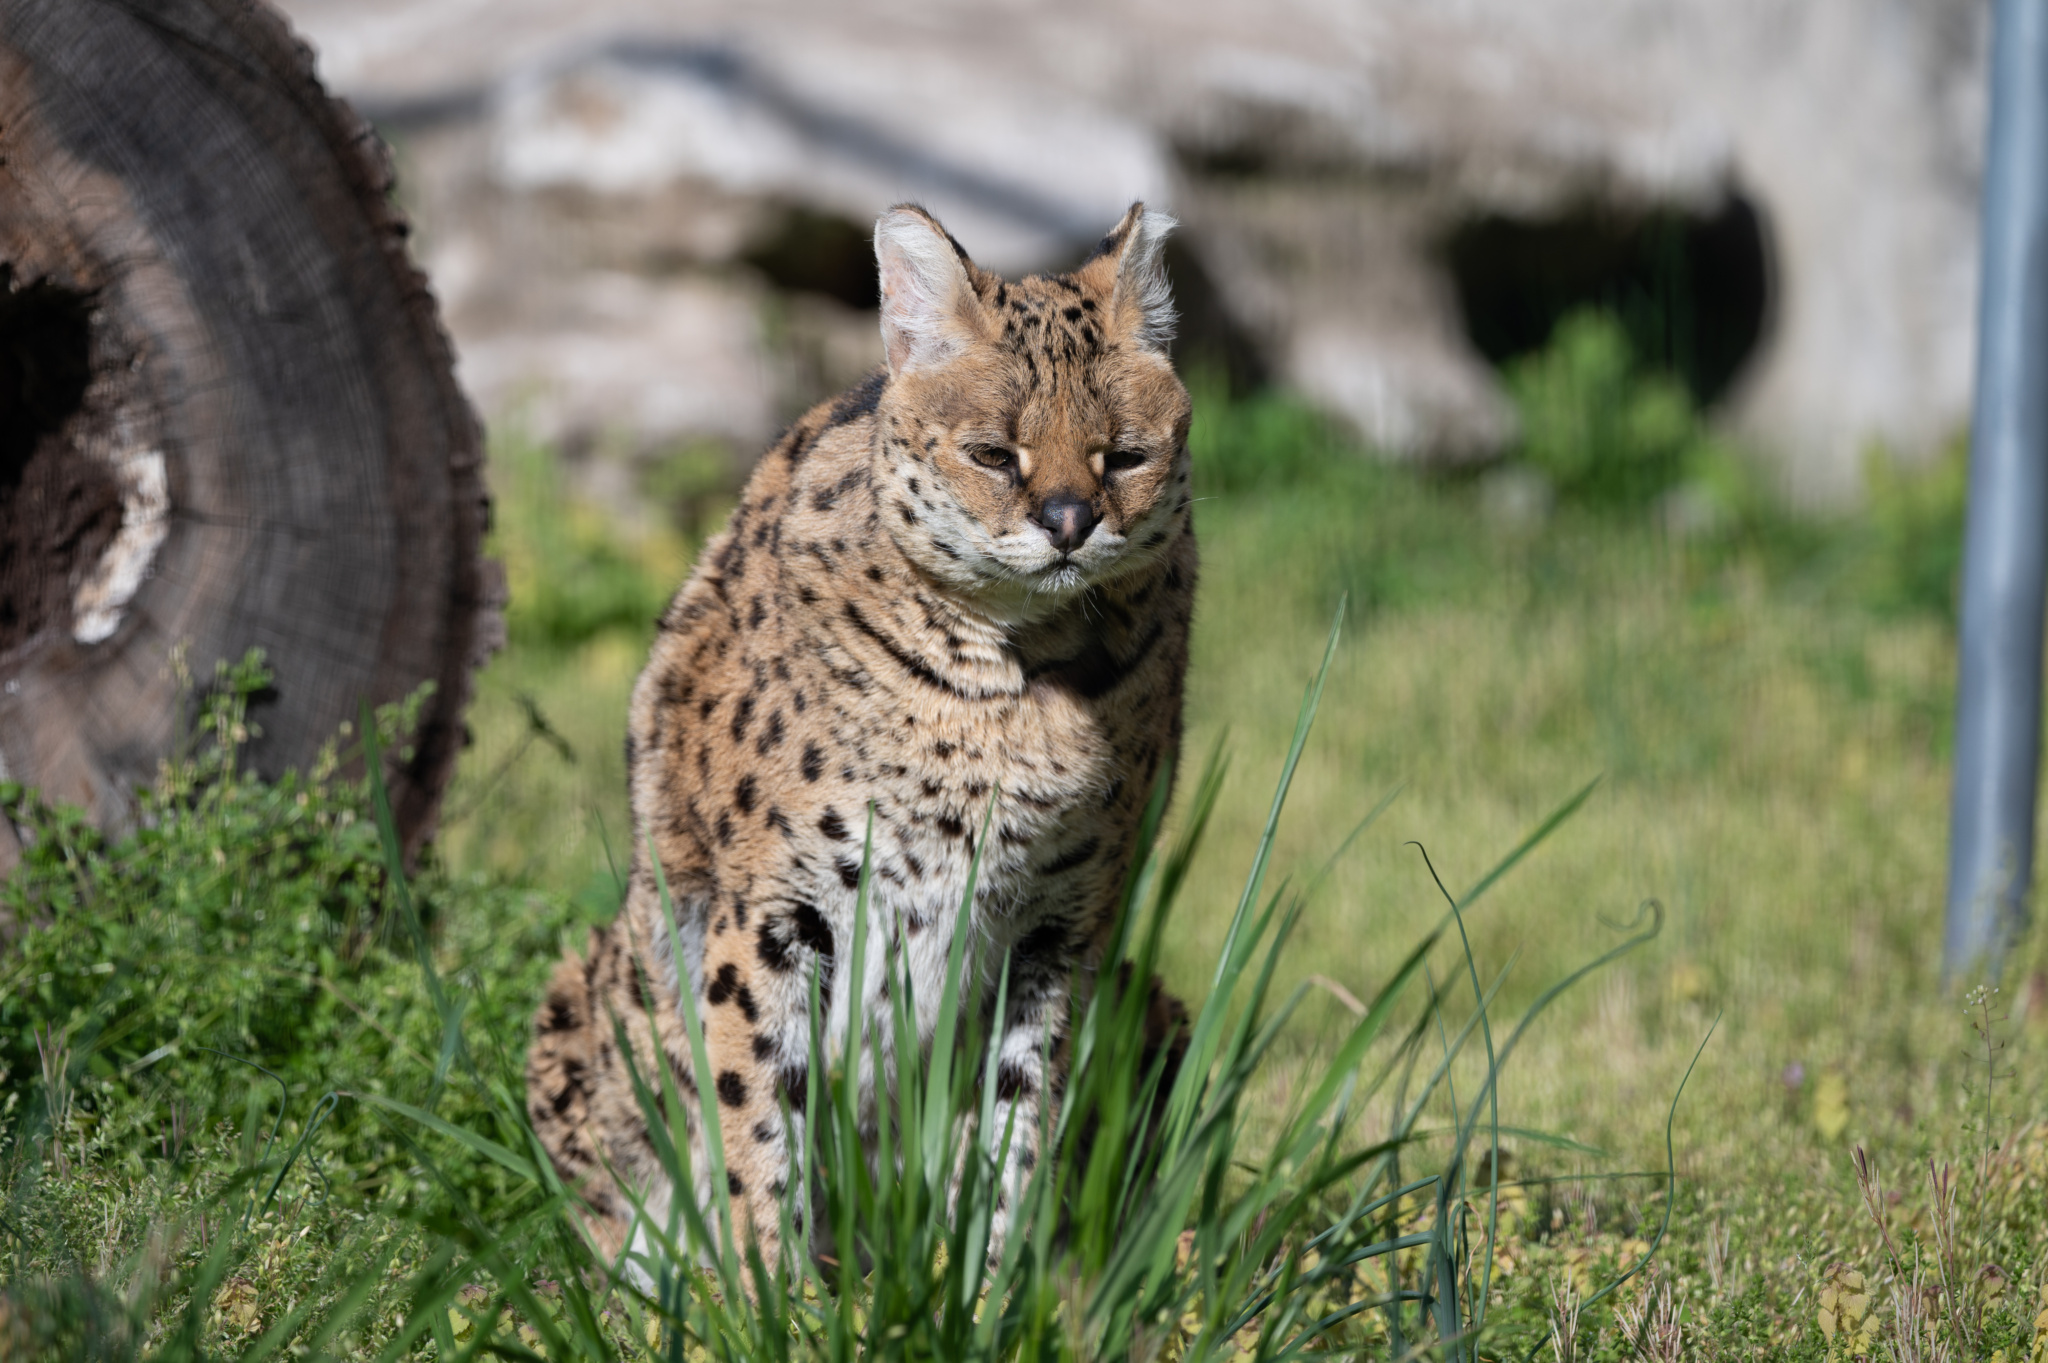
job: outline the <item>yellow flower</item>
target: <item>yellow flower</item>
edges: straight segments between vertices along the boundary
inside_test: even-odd
[[[1812,1118],[1816,1130],[1824,1141],[1832,1143],[1842,1135],[1848,1124],[1849,1116],[1849,1091],[1846,1079],[1841,1073],[1831,1070],[1820,1077],[1816,1085]]]
[[[1870,1316],[1871,1298],[1863,1275],[1846,1264],[1835,1263],[1825,1271],[1819,1298],[1819,1323],[1823,1336],[1828,1340],[1830,1360],[1844,1360],[1867,1354],[1875,1342],[1875,1325]]]

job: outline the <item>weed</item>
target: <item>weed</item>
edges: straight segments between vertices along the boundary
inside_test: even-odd
[[[956,933],[932,1047],[918,1046],[909,979],[891,959],[890,1008],[831,1045],[818,1008],[798,1170],[784,1208],[786,1254],[769,1264],[735,1234],[721,1198],[703,1215],[692,1196],[648,1208],[624,1258],[598,1264],[577,1232],[572,1200],[534,1140],[502,1056],[494,1066],[426,939],[382,790],[378,725],[363,726],[369,819],[382,878],[380,905],[431,1009],[411,1030],[439,1037],[410,1066],[415,1098],[376,1087],[332,1089],[287,1126],[295,1086],[267,1065],[227,1056],[275,1087],[275,1107],[257,1085],[194,1155],[212,1181],[185,1190],[186,1234],[84,1272],[89,1283],[126,1273],[132,1291],[95,1297],[61,1273],[8,1297],[10,1311],[49,1338],[129,1339],[114,1353],[168,1359],[226,1346],[253,1360],[286,1347],[317,1354],[349,1336],[387,1357],[427,1347],[443,1357],[528,1348],[560,1358],[848,1359],[871,1352],[916,1359],[1272,1358],[1372,1344],[1473,1360],[1503,1328],[1488,1321],[1494,1258],[1503,1251],[1500,1178],[1475,1186],[1471,1167],[1502,1168],[1497,1096],[1502,1070],[1538,1018],[1570,984],[1651,940],[1662,916],[1646,912],[1622,942],[1537,997],[1501,1038],[1463,925],[1466,914],[1587,798],[1582,790],[1461,896],[1323,1056],[1296,1072],[1295,1096],[1275,1122],[1245,1110],[1310,987],[1274,994],[1276,966],[1306,907],[1300,895],[1268,884],[1275,837],[1337,646],[1334,632],[1301,713],[1208,993],[1192,1020],[1186,1059],[1172,1075],[1142,1052],[1143,981],[1150,978],[1224,779],[1217,764],[1199,781],[1187,827],[1144,859],[1073,1040],[1070,1079],[1050,1119],[1046,1158],[1016,1187],[998,1179],[1005,1136],[993,1128],[993,1065],[1001,1043],[979,1020],[1004,1015],[1002,976],[989,1009]],[[382,1128],[434,1195],[384,1206],[348,1235],[325,1229],[338,1209],[321,1159],[346,1126]],[[715,1108],[698,1094],[705,1170],[692,1170],[684,1095],[661,1066],[636,1081],[656,1152],[678,1189],[725,1184]],[[1472,995],[1462,1010],[1425,978],[1428,953],[1444,934]],[[877,1124],[856,1107],[852,1075],[883,1072],[884,1041],[895,1073]],[[133,1024],[132,1002],[91,1010],[96,1055]],[[858,975],[874,941],[864,869],[848,967]],[[119,843],[78,863],[94,879],[126,853]],[[1460,1095],[1453,1071],[1474,1043],[1477,1084]],[[222,778],[210,791],[218,814],[247,783]],[[997,1253],[989,1233],[1005,1200],[1012,1231]],[[1150,845],[1165,814],[1164,782],[1146,816]],[[1655,1243],[1629,1256],[1615,1285],[1643,1269]],[[685,1021],[702,1070],[701,1025],[685,1000]],[[192,1218],[233,1214],[194,1236]],[[89,1157],[116,1158],[119,1146],[103,1140]],[[15,1202],[36,1203],[33,1176]],[[60,1166],[52,1191],[77,1180]]]

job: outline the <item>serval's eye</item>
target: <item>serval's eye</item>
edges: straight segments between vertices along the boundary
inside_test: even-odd
[[[1147,455],[1141,450],[1128,447],[1117,447],[1109,450],[1103,455],[1105,472],[1115,472],[1129,469],[1144,463]]]
[[[991,445],[974,445],[967,448],[967,453],[976,463],[991,469],[1001,469],[1009,467],[1014,463],[1014,452],[1002,447]]]

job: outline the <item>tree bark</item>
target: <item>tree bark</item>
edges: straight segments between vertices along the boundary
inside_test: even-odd
[[[424,279],[410,263],[386,152],[363,121],[318,86],[310,53],[260,0],[0,0],[0,776],[85,807],[102,827],[119,832],[191,716],[174,657],[203,685],[216,663],[262,647],[276,678],[254,709],[250,765],[268,778],[307,764],[365,702],[382,705],[434,684],[412,744],[388,768],[395,810],[408,853],[429,836],[460,746],[474,668],[501,642],[502,579],[480,554],[488,517],[479,427],[453,376],[452,353]]]

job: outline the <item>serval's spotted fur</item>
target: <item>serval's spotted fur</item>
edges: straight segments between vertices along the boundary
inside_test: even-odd
[[[792,1138],[781,1112],[805,1099],[809,981],[819,971],[834,1038],[845,1036],[848,1003],[882,1017],[887,956],[909,972],[928,1041],[952,934],[965,929],[983,979],[1012,963],[998,1072],[998,1130],[1016,1120],[1004,1186],[1012,1193],[1037,1160],[1041,1105],[1063,1085],[1065,1028],[1110,928],[1146,800],[1177,752],[1196,554],[1189,516],[1188,398],[1165,353],[1173,315],[1158,252],[1172,221],[1135,205],[1079,270],[1006,282],[980,269],[928,213],[899,206],[877,223],[887,369],[800,419],[763,458],[731,519],[670,605],[632,701],[628,744],[636,853],[623,914],[556,970],[537,1020],[527,1079],[532,1120],[560,1170],[582,1190],[602,1246],[622,1246],[633,1214],[616,1181],[631,1180],[660,1218],[672,1197],[613,1036],[622,1024],[651,1084],[657,1052],[686,1095],[696,1091],[676,994],[684,979],[702,1013],[734,1208],[773,1263]],[[868,809],[874,817],[872,951],[865,981],[844,978]],[[1152,984],[1154,1044],[1177,1045],[1183,1013]],[[673,897],[680,977],[647,849],[651,840]],[[971,917],[959,914],[970,860],[994,799]]]

